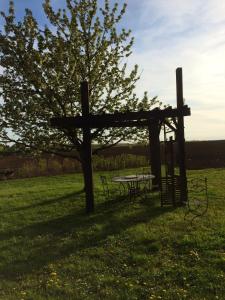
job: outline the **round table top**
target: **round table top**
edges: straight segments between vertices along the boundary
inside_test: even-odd
[[[112,181],[115,182],[131,182],[146,181],[150,179],[156,178],[155,177],[155,176],[151,174],[139,174],[137,175],[131,175],[119,176],[112,178]]]

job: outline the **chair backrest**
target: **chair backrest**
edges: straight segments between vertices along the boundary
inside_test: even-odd
[[[106,195],[104,196],[109,196],[109,190],[107,178],[105,175],[100,175],[100,180],[102,184],[104,194]]]
[[[188,205],[189,211],[190,211],[197,216],[200,216],[207,212],[208,206],[208,193],[207,182],[207,178],[193,178],[188,181]]]
[[[107,183],[107,179],[106,176],[100,175],[100,179],[102,184],[105,185],[109,184]]]

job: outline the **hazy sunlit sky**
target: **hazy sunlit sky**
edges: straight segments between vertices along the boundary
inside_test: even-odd
[[[137,95],[142,95],[145,90],[152,96],[158,95],[159,99],[165,103],[174,106],[176,102],[175,70],[178,66],[183,68],[184,92],[185,101],[191,108],[193,116],[185,118],[186,134],[186,140],[225,139],[225,1],[216,0],[127,0],[127,12],[122,21],[123,27],[131,29],[135,40],[132,56],[128,60],[128,65],[138,64],[142,75],[136,89]],[[23,14],[25,7],[31,8],[35,16],[42,26],[46,21],[43,14],[41,0],[15,0],[16,13],[19,19]],[[53,6],[57,8],[65,4],[65,0],[51,0]],[[7,10],[9,0],[0,0],[0,10]],[[1,29],[3,23],[1,19],[0,24]],[[124,2],[119,0],[119,4]]]

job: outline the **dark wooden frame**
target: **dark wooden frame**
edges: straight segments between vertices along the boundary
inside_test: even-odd
[[[164,123],[172,129],[175,133],[178,146],[181,193],[180,202],[184,204],[187,200],[187,180],[186,175],[185,152],[184,123],[184,116],[188,116],[191,114],[190,109],[187,105],[184,105],[183,96],[182,68],[176,68],[176,75],[177,97],[177,108],[167,107],[169,108],[161,109],[157,108],[150,111],[146,111],[132,112],[128,111],[123,113],[117,112],[113,114],[106,114],[96,115],[90,114],[89,109],[88,82],[81,82],[81,96],[82,116],[70,117],[59,117],[51,119],[51,126],[62,128],[83,128],[83,147],[82,158],[85,163],[83,168],[85,185],[86,199],[86,209],[87,213],[94,212],[93,174],[92,169],[91,128],[127,127],[148,127],[149,132],[150,152],[150,160],[151,170],[155,177],[154,183],[160,186],[161,176],[160,138],[159,137],[162,124]],[[171,121],[167,122],[169,118]]]

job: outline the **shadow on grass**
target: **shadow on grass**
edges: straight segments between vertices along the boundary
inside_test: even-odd
[[[10,210],[1,211],[1,214],[9,213],[14,212],[24,211],[26,210],[49,205],[66,201],[70,200],[73,196],[76,196],[84,193],[84,191],[83,189],[81,190],[67,194],[64,196],[58,198],[47,200],[40,202],[39,202],[35,204],[24,206],[16,208],[8,209]]]
[[[23,275],[42,269],[48,264],[64,258],[73,253],[94,247],[102,245],[109,235],[117,235],[129,228],[137,224],[147,222],[151,219],[157,218],[160,215],[171,210],[171,208],[162,208],[158,206],[158,200],[155,195],[150,201],[145,199],[137,202],[132,202],[128,199],[123,200],[119,198],[96,204],[95,213],[88,216],[80,206],[76,208],[76,212],[61,217],[30,225],[20,229],[6,232],[0,234],[0,240],[5,242],[11,239],[15,239],[13,245],[9,242],[4,248],[9,254],[14,246],[13,255],[15,252],[16,248],[20,256],[13,258],[11,254],[8,262],[6,259],[0,266],[0,277],[4,278],[15,279]],[[33,206],[29,206],[22,208],[26,210],[33,207],[53,204],[58,201],[63,201],[71,197],[70,193],[67,196],[43,202]],[[79,196],[78,200],[84,200],[84,196],[78,191]],[[23,249],[22,256],[19,249]]]

